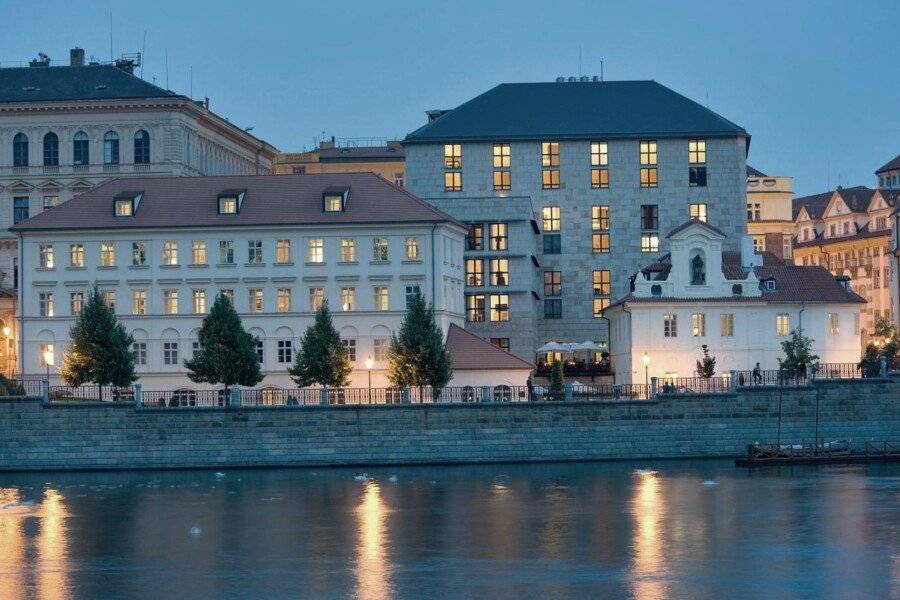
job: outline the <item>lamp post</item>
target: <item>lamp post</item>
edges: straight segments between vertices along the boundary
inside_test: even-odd
[[[643,355],[641,360],[644,366],[645,370],[645,386],[649,386],[649,382],[648,369],[650,361],[650,356],[645,352]]]
[[[54,363],[54,352],[52,348],[48,348],[44,350],[43,356],[46,367],[47,378],[48,386],[50,379],[50,368]]]
[[[368,393],[367,400],[371,405],[371,399],[372,383],[371,378],[372,374],[373,360],[371,356],[366,359],[365,363],[368,373]]]
[[[5,358],[4,365],[4,373],[7,377],[13,375],[10,368],[10,358],[11,350],[10,338],[12,330],[7,324],[2,327],[2,334],[3,334],[6,347],[2,349],[2,354]]]

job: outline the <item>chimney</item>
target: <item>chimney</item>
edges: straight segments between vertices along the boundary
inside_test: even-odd
[[[76,47],[70,50],[70,67],[80,67],[84,66],[85,62],[85,58],[84,49]]]
[[[746,272],[750,272],[757,266],[762,266],[762,256],[756,254],[754,250],[753,239],[748,235],[744,235],[741,239],[741,268]]]
[[[432,110],[425,111],[428,118],[428,123],[432,122],[444,114],[449,111],[442,109],[436,109]]]
[[[835,276],[834,279],[844,290],[849,291],[849,286],[850,278],[847,276]]]

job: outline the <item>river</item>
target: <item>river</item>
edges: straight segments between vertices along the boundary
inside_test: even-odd
[[[0,596],[1,600],[132,599],[345,598],[378,599],[483,598],[491,600],[546,598],[718,599],[723,598],[833,598],[900,599],[900,465],[797,466],[754,470],[735,468],[730,461],[662,461],[656,462],[373,468],[368,470],[330,469],[91,473],[0,474]]]

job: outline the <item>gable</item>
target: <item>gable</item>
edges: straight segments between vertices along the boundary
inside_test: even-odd
[[[827,219],[828,218],[847,215],[851,212],[847,205],[839,194],[835,193],[832,197],[823,213],[823,218]]]
[[[873,197],[867,209],[868,213],[884,210],[890,209],[891,207],[885,200],[884,196],[878,191]]]

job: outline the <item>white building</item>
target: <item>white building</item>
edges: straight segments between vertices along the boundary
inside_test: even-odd
[[[643,383],[651,377],[668,378],[695,376],[696,360],[702,356],[701,346],[705,344],[717,361],[717,372],[752,369],[758,361],[762,369],[776,369],[783,354],[781,344],[795,328],[814,340],[813,349],[823,363],[856,363],[859,359],[860,310],[866,301],[848,288],[848,279],[833,276],[822,267],[792,265],[768,253],[754,254],[750,237],[744,238],[741,252],[723,251],[724,234],[713,226],[697,221],[690,221],[670,232],[667,238],[669,253],[635,275],[632,292],[608,308],[611,332],[611,355],[617,383]],[[649,359],[646,371],[643,359],[645,353]]]
[[[146,390],[208,389],[210,385],[191,384],[182,363],[191,355],[201,321],[218,293],[230,294],[246,328],[260,340],[259,351],[266,376],[261,386],[295,387],[286,372],[320,301],[327,300],[334,314],[334,322],[357,365],[350,386],[367,387],[366,358],[373,359],[372,386],[383,387],[389,335],[402,323],[408,296],[418,289],[433,306],[442,330],[463,322],[463,245],[466,228],[442,212],[371,173],[276,176],[117,179],[13,227],[19,238],[23,280],[19,290],[22,370],[26,375],[44,372],[43,350],[52,349],[58,367],[66,350],[69,330],[90,288],[97,285],[134,339],[138,373]]]

